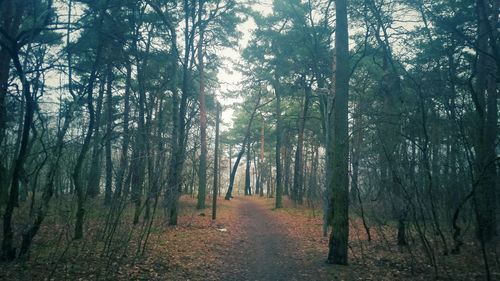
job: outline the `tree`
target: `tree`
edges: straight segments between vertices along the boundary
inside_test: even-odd
[[[199,180],[197,208],[200,209],[205,209],[205,204],[207,179],[207,136],[206,138],[207,121],[205,99],[204,60],[203,62],[204,54],[204,32],[205,24],[202,23],[202,17],[204,6],[204,0],[199,0],[199,10],[198,14],[199,30],[198,55],[199,86],[200,128],[200,151]]]
[[[335,98],[333,112],[333,143],[327,148],[331,150],[333,171],[330,179],[328,179],[329,187],[332,191],[331,205],[332,207],[332,230],[329,241],[329,251],[327,261],[329,263],[346,265],[348,260],[348,255],[347,257],[349,229],[348,210],[349,195],[348,188],[348,162],[349,148],[348,125],[348,104],[349,82],[349,74],[350,70],[349,65],[348,36],[347,11],[347,0],[337,0],[336,5],[335,63]]]
[[[303,204],[303,188],[304,184],[303,167],[303,157],[304,137],[304,133],[311,97],[311,90],[310,85],[305,85],[305,90],[304,88],[305,95],[303,103],[303,108],[301,112],[300,116],[298,120],[298,135],[297,146],[295,154],[294,170],[293,189],[294,198],[299,204]]]
[[[497,69],[499,64],[498,43],[498,32],[491,27],[496,25],[496,20],[492,21],[489,19],[498,19],[498,3],[495,10],[495,5],[490,6],[490,1],[476,0],[477,12],[477,41],[476,80],[475,87],[471,91],[476,113],[476,123],[477,129],[475,146],[477,151],[476,168],[476,175],[478,183],[477,189],[474,197],[477,208],[477,234],[480,240],[490,241],[496,233],[496,177],[495,156],[497,133],[498,107],[498,74]]]
[[[38,18],[32,18],[32,14],[27,12],[30,10],[25,3],[21,2],[5,1],[5,3],[0,3],[6,9],[2,15],[4,21],[1,29],[5,28],[9,32],[7,36],[3,35],[0,41],[2,51],[8,50],[9,54],[3,56],[8,60],[9,56],[12,61],[18,78],[21,84],[22,90],[22,98],[25,102],[25,106],[19,152],[15,159],[10,185],[9,195],[6,208],[4,213],[3,224],[2,259],[9,261],[13,260],[16,256],[16,249],[13,244],[14,233],[12,227],[12,220],[14,208],[18,206],[19,184],[26,160],[29,148],[28,144],[36,106],[30,83],[27,76],[25,68],[21,62],[21,48],[32,41],[38,35],[39,35],[52,19],[52,1],[38,1],[30,8],[33,9],[39,7],[45,11],[44,17]],[[24,22],[29,26],[26,29],[19,31],[20,24]],[[4,93],[0,92],[1,97],[0,100],[3,104]],[[5,82],[0,81],[5,87]],[[5,72],[6,68],[1,70]],[[0,115],[4,115],[3,111]],[[12,12],[15,14],[8,14]]]
[[[230,200],[232,197],[233,188],[237,170],[242,157],[244,155],[250,136],[253,122],[256,115],[258,109],[260,105],[262,93],[262,89],[259,88],[257,98],[254,106],[247,123],[245,131],[244,138],[241,143],[241,147],[236,159],[234,163],[230,174],[229,185],[228,189],[225,196],[225,200]]]
[[[276,79],[274,87],[275,94],[276,100],[276,144],[275,148],[276,178],[276,193],[275,208],[283,208],[283,200],[282,198],[283,194],[282,171],[281,151],[282,143],[281,138],[282,140],[282,131],[281,108],[281,87],[279,84],[279,79]]]
[[[96,121],[96,116],[94,104],[94,85],[97,79],[98,73],[98,69],[101,63],[103,48],[102,33],[98,33],[97,43],[94,60],[91,63],[86,86],[83,93],[86,97],[86,106],[89,113],[89,120],[87,130],[84,137],[84,140],[77,158],[75,166],[73,170],[72,177],[76,195],[77,197],[77,202],[75,224],[73,239],[78,240],[83,238],[83,227],[85,212],[86,190],[84,180],[82,176],[86,155],[90,148],[91,143]],[[98,6],[91,9],[92,19],[98,31],[102,28],[104,19],[104,15],[103,15],[105,7],[100,7]],[[93,34],[88,35],[92,36]]]
[[[112,93],[113,73],[112,67],[108,66],[107,74],[106,95],[106,124],[105,147],[105,159],[106,167],[105,192],[104,205],[110,205],[112,196],[113,174],[112,149],[113,125],[113,97]]]
[[[212,220],[216,220],[217,208],[217,201],[219,186],[219,158],[220,151],[219,146],[219,130],[220,122],[221,106],[218,102],[216,106],[217,107],[216,112],[216,117],[215,142],[214,153],[213,182],[212,215]]]

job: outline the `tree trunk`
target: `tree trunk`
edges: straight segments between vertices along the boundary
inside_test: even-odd
[[[251,196],[251,174],[250,170],[251,166],[251,145],[250,141],[248,142],[246,160],[245,179],[245,195]]]
[[[113,78],[112,67],[108,65],[108,73],[106,95],[106,103],[107,107],[106,111],[107,115],[106,135],[105,148],[106,171],[105,188],[105,193],[104,204],[107,205],[111,204],[112,192],[113,177],[112,154],[112,137],[113,115],[112,92],[112,86]]]
[[[312,189],[313,187],[313,192],[311,193],[312,197],[312,199],[316,201],[317,200],[321,198],[319,197],[320,191],[318,182],[319,176],[319,169],[318,169],[320,161],[319,154],[319,144],[315,144],[314,149],[314,154],[311,167],[311,181],[310,185]]]
[[[265,132],[264,127],[265,123],[263,119],[263,117],[261,122],[260,137],[260,152],[258,160],[258,166],[255,168],[258,169],[258,174],[256,186],[256,194],[260,195],[261,193],[262,195],[263,185],[263,174],[264,168],[263,170],[264,160],[265,140]]]
[[[138,64],[142,65],[138,71],[139,96],[138,111],[138,125],[134,143],[134,154],[137,156],[131,159],[132,178],[131,179],[132,187],[131,194],[133,203],[134,201],[135,209],[133,223],[138,224],[140,215],[142,208],[142,201],[143,189],[145,174],[145,166],[147,154],[146,148],[147,146],[146,142],[148,141],[146,134],[145,121],[145,105],[146,99],[145,80],[144,73],[147,63],[145,60]]]
[[[238,154],[235,162],[233,165],[230,175],[229,182],[229,186],[225,196],[225,200],[230,200],[232,197],[232,192],[233,192],[235,176],[240,162],[243,155],[245,151],[245,144],[243,144],[242,148]]]
[[[7,117],[6,97],[8,89],[8,83],[10,67],[10,55],[8,51],[3,47],[0,51],[0,144],[2,144],[6,135]],[[6,203],[9,191],[8,188],[8,170],[4,162],[4,157],[2,157],[2,161],[0,161],[0,206]]]
[[[234,164],[230,174],[229,186],[225,196],[225,200],[229,200],[232,198],[232,194],[233,190],[235,177],[241,158],[245,152],[245,150],[246,144],[250,136],[251,127],[256,114],[257,110],[260,105],[260,101],[262,93],[259,90],[259,95],[252,113],[250,117],[249,123],[247,125],[245,136],[242,145],[241,149],[237,156],[237,158]]]
[[[276,138],[275,153],[276,175],[276,191],[275,208],[283,208],[283,200],[282,198],[283,194],[282,171],[281,155],[282,139],[282,131],[281,108],[281,91],[278,79],[276,79],[274,87],[276,99]]]
[[[284,161],[284,195],[289,196],[293,199],[294,199],[293,194],[293,192],[291,192],[292,186],[292,173],[291,169],[292,165],[292,161],[293,147],[290,140],[291,139],[290,135],[290,131],[287,132],[287,137],[285,138]]]
[[[198,57],[199,82],[200,122],[200,144],[199,177],[199,183],[197,203],[197,209],[204,209],[205,207],[206,190],[207,182],[207,141],[206,137],[207,121],[205,102],[205,90],[203,52],[204,28],[204,24],[202,24],[202,17],[204,0],[199,0],[198,22],[200,23],[199,30]]]
[[[217,208],[217,201],[219,184],[218,180],[219,176],[219,165],[218,167],[219,161],[219,135],[220,117],[221,106],[217,102],[216,119],[215,141],[214,156],[213,179],[213,187],[212,210],[212,220],[216,220]]]
[[[89,149],[95,122],[95,115],[93,103],[93,93],[94,83],[96,75],[97,61],[94,68],[92,72],[86,89],[87,93],[87,108],[89,112],[89,122],[85,138],[82,147],[78,156],[76,164],[72,175],[73,179],[74,186],[77,197],[77,206],[75,227],[74,234],[74,240],[83,239],[83,221],[85,213],[84,205],[85,199],[85,193],[83,180],[81,177],[82,170],[85,158],[86,155]],[[97,51],[100,53],[100,50]]]
[[[99,92],[98,97],[96,102],[95,119],[94,131],[93,136],[94,136],[92,154],[89,177],[89,181],[87,191],[87,195],[94,199],[100,192],[101,166],[101,153],[102,149],[100,129],[101,123],[102,108],[106,83],[104,74],[102,80],[100,81]]]
[[[123,126],[123,131],[122,144],[120,158],[120,163],[115,182],[116,182],[116,185],[114,197],[116,199],[120,198],[122,195],[125,175],[127,170],[128,154],[130,139],[129,121],[130,115],[130,106],[131,76],[132,70],[130,64],[127,64],[126,67],[127,71],[126,72],[125,91],[124,96]]]
[[[74,239],[78,240],[83,238],[83,224],[85,213],[85,205],[86,193],[85,186],[81,177],[84,161],[87,153],[90,148],[91,140],[95,124],[95,112],[93,102],[93,94],[95,81],[97,77],[97,71],[100,64],[103,46],[100,36],[99,36],[97,44],[96,57],[91,70],[85,91],[87,95],[86,102],[87,100],[87,107],[89,114],[89,123],[82,147],[81,147],[72,176],[77,199],[77,207],[75,219]],[[101,16],[96,19],[97,25],[97,30],[100,31],[102,26],[103,21],[102,10],[100,12]]]
[[[154,95],[150,95],[150,99],[148,111],[148,115],[146,124],[147,136],[153,136],[152,140],[146,143],[146,152],[148,153],[147,162],[148,189],[147,196],[145,203],[145,209],[144,220],[146,221],[152,219],[151,207],[156,205],[160,191],[159,180],[162,174],[163,169],[162,160],[164,156],[163,150],[164,151],[162,139],[161,137],[165,120],[163,120],[163,98],[161,97],[157,99]],[[156,117],[156,120],[152,117]]]
[[[347,14],[347,0],[337,0],[336,7],[335,59],[336,59],[335,83],[335,92],[333,130],[334,137],[331,145],[328,149],[332,149],[332,157],[333,170],[329,188],[332,192],[331,204],[332,208],[332,230],[329,241],[328,263],[346,265],[348,260],[348,240],[349,232],[348,209],[349,194],[348,189],[348,157],[349,151],[348,118],[349,68],[348,33]]]
[[[295,155],[294,171],[293,188],[294,198],[297,203],[302,204],[303,202],[303,193],[302,191],[304,182],[303,167],[303,157],[304,135],[304,131],[309,107],[311,92],[311,88],[308,86],[306,86],[305,91],[304,102],[302,111],[298,120],[298,136],[297,147]]]
[[[6,98],[8,90],[8,83],[10,75],[10,69],[11,55],[9,51],[6,47],[2,46],[0,48],[0,144],[2,144],[6,136],[7,122],[7,115]],[[16,4],[15,1],[9,0],[0,1],[0,28],[12,38],[16,38],[19,29],[24,8],[24,4]],[[2,161],[0,163],[0,206],[7,202],[9,194],[10,175],[8,169],[3,161],[5,157],[2,157]]]
[[[172,120],[173,124],[172,133],[172,150],[168,175],[168,189],[166,193],[166,198],[167,216],[169,219],[169,225],[177,225],[178,209],[178,203],[182,189],[182,175],[185,158],[186,124],[187,101],[189,96],[189,61],[191,48],[192,44],[193,36],[190,36],[189,27],[189,22],[190,10],[188,1],[184,0],[183,4],[185,12],[184,16],[185,28],[185,32],[184,37],[185,41],[182,77],[181,97],[179,102],[178,94],[176,89],[172,90],[174,94],[172,102],[173,109],[172,113],[173,115]],[[172,40],[176,45],[176,36],[173,29]],[[173,87],[177,87],[174,82]],[[175,67],[175,72],[177,72]]]
[[[477,152],[476,161],[476,179],[478,183],[474,197],[477,208],[477,236],[482,241],[490,241],[494,236],[496,232],[496,185],[495,148],[498,114],[498,110],[497,105],[498,101],[497,76],[497,67],[491,56],[493,50],[489,43],[489,35],[490,24],[488,19],[491,15],[488,6],[481,0],[477,0],[478,12],[478,36],[477,43],[476,82],[474,92],[472,93],[476,111],[476,148]]]
[[[19,55],[17,52],[13,55],[12,59],[19,78],[22,84],[22,91],[25,102],[24,120],[23,125],[19,151],[14,164],[10,185],[10,192],[6,207],[4,212],[3,229],[2,254],[2,259],[9,261],[13,260],[16,255],[16,250],[13,243],[13,237],[14,233],[12,227],[12,219],[14,208],[18,206],[19,186],[19,182],[22,176],[26,159],[28,152],[29,137],[34,115],[36,103],[30,91],[30,86],[22,66],[19,59]]]

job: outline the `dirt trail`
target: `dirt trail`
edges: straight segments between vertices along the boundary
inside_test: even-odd
[[[320,280],[324,278],[316,279],[320,276],[312,276],[311,268],[304,268],[304,262],[293,252],[297,250],[297,241],[294,241],[288,237],[286,227],[276,220],[271,214],[272,210],[267,209],[261,204],[250,198],[235,198],[234,201],[238,201],[238,219],[241,223],[241,236],[232,250],[230,255],[226,257],[225,266],[225,274],[223,280],[247,280],[251,281],[280,280]]]

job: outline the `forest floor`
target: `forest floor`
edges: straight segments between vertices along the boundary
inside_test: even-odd
[[[251,281],[282,280],[435,280],[435,272],[418,246],[397,248],[391,241],[395,241],[393,227],[372,227],[373,242],[368,242],[359,220],[351,219],[350,225],[349,266],[333,266],[325,263],[329,239],[323,236],[321,212],[312,206],[295,206],[285,199],[285,208],[274,210],[274,199],[251,197],[237,197],[228,202],[221,198],[218,202],[218,214],[216,222],[211,220],[211,209],[207,208],[204,213],[195,209],[195,198],[183,197],[178,227],[170,227],[158,219],[153,225],[145,253],[140,255],[141,244],[137,245],[134,238],[105,252],[99,238],[99,216],[89,217],[86,233],[97,232],[82,241],[63,240],[63,226],[47,223],[35,240],[31,260],[0,265],[0,280],[206,280],[247,280]],[[462,254],[443,256],[436,252],[438,264],[438,280],[485,280],[482,260],[477,250],[478,246],[471,242],[463,247]],[[493,280],[500,280],[498,257],[492,253],[490,266]],[[123,231],[118,237],[132,237],[134,232]],[[131,225],[132,231],[140,227]]]

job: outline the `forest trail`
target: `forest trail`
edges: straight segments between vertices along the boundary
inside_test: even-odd
[[[287,227],[273,215],[274,210],[270,209],[256,198],[246,197],[233,198],[233,201],[238,201],[237,219],[240,223],[239,236],[239,241],[234,242],[236,245],[227,257],[224,263],[224,270],[225,274],[222,280],[247,280],[251,281],[280,280],[306,280],[314,276],[313,280],[329,280],[322,273],[320,268],[325,266],[321,264],[315,264],[316,268],[312,268],[304,263],[304,257],[297,253],[299,241],[289,236]]]

